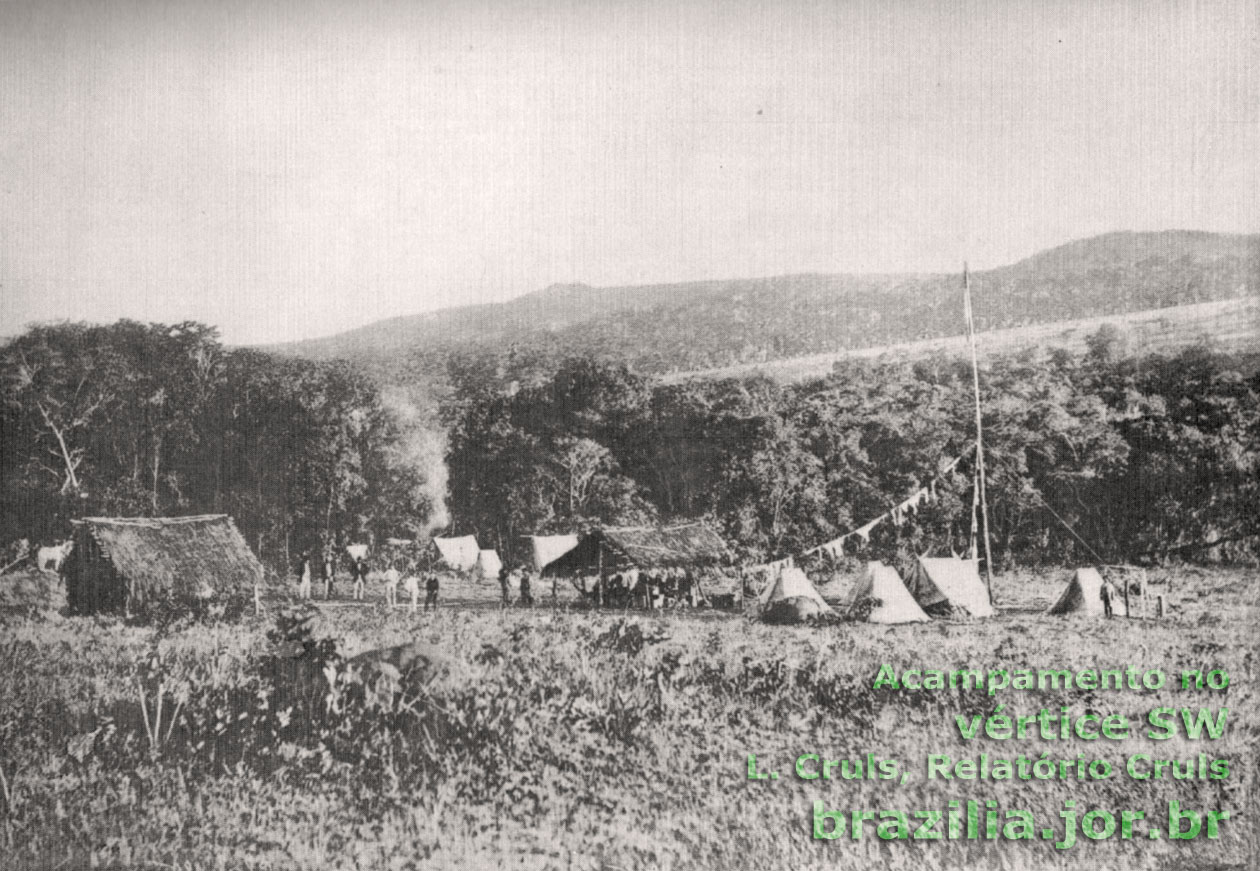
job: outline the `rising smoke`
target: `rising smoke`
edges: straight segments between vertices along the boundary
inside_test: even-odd
[[[450,522],[446,501],[448,474],[445,459],[447,446],[446,433],[438,421],[434,410],[427,409],[404,387],[392,386],[382,390],[382,403],[397,421],[400,433],[399,441],[395,448],[399,462],[419,471],[420,493],[431,507],[429,515],[416,530],[418,537],[423,538],[435,530],[445,528]]]

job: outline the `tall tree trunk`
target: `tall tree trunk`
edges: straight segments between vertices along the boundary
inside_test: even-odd
[[[159,514],[159,482],[162,442],[162,436],[156,436],[154,439],[154,446],[152,460],[152,494],[151,498],[153,510],[155,514]]]
[[[325,536],[324,535],[325,546],[331,538],[331,517],[334,505],[335,492],[334,485],[330,482],[328,501],[326,511]]]
[[[61,489],[63,494],[70,490],[78,493],[80,486],[77,476],[77,468],[81,460],[77,461],[73,458],[72,453],[68,447],[63,430],[55,425],[42,403],[36,403],[46,424],[58,442],[62,458],[66,467],[66,480]]]

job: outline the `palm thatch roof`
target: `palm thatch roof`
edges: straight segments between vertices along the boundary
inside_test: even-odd
[[[98,586],[120,586],[105,598],[117,601],[120,595],[133,607],[160,596],[197,597],[251,589],[263,580],[263,568],[228,515],[205,515],[171,518],[113,518],[93,517],[74,521],[76,546],[72,556],[73,565],[66,567],[68,593],[86,604],[100,600],[102,591],[89,589]]]
[[[671,567],[688,567],[713,565],[728,559],[729,551],[724,541],[704,523],[695,522],[668,527],[636,527],[595,529],[582,536],[576,547],[543,567],[543,575],[580,575],[597,573],[600,569],[615,570],[633,567],[644,569]]]

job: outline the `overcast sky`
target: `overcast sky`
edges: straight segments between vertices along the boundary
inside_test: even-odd
[[[824,271],[931,271],[1000,265],[1062,242],[1110,230],[1193,229],[1255,233],[1260,227],[1260,27],[1254,2],[898,2],[636,2],[629,0],[380,3],[361,0],[78,2],[0,2],[0,335],[35,320],[196,319],[218,325],[229,343],[281,341],[333,333],[381,318],[466,303],[501,300],[559,282],[604,285]]]

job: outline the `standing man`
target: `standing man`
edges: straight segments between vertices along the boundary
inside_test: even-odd
[[[660,580],[658,571],[655,569],[647,571],[646,578],[647,604],[648,610],[655,610],[658,606],[658,596],[660,588]]]
[[[689,607],[694,607],[695,604],[693,596],[693,580],[689,568],[681,573],[681,576],[678,582],[678,597],[680,604],[684,604]]]
[[[311,599],[311,564],[309,556],[305,551],[300,556],[297,572],[299,583],[299,598],[303,600],[307,600]]]
[[[335,552],[331,547],[325,551],[323,564],[325,585],[325,596],[326,600],[331,599],[334,587],[336,568]]]
[[[364,587],[368,573],[368,566],[364,557],[358,557],[354,562],[352,571],[354,583],[354,587],[353,596],[356,601],[362,601],[364,598]]]
[[[398,585],[402,577],[400,572],[395,565],[391,563],[390,567],[384,572],[383,577],[385,592],[386,603],[388,607],[394,607],[397,603],[397,593]]]
[[[522,572],[520,583],[520,593],[519,602],[524,607],[532,607],[533,602],[531,586],[530,574],[527,570]]]
[[[498,579],[501,591],[501,607],[506,608],[510,605],[510,571],[505,563],[500,569],[498,573]]]
[[[436,573],[431,573],[426,581],[426,596],[424,608],[425,612],[428,612],[430,605],[436,610],[438,603],[438,597],[440,585],[438,577]]]
[[[410,609],[413,614],[417,611],[418,607],[419,593],[419,578],[413,573],[409,573],[403,581],[403,585],[404,591],[408,594],[410,601]]]
[[[1113,597],[1114,589],[1109,581],[1104,580],[1100,593],[1104,609],[1104,614],[1107,619],[1113,617]]]

